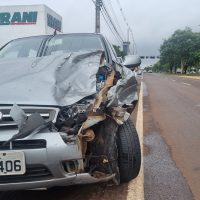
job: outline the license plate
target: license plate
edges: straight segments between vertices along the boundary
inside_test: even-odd
[[[26,172],[25,161],[25,157],[24,152],[10,151],[0,151],[0,176],[11,175],[22,175]]]

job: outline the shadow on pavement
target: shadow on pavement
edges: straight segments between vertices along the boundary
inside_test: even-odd
[[[123,200],[127,198],[128,184],[122,184],[119,186],[110,186],[110,187],[103,185],[98,184],[96,185],[74,186],[66,187],[54,188],[46,190],[37,190],[18,191],[12,192],[4,192],[0,193],[0,200],[117,200]]]

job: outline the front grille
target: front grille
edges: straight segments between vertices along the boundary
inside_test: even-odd
[[[49,121],[56,122],[57,115],[59,110],[58,108],[50,107],[28,107],[22,106],[21,108],[23,109],[27,116],[27,117],[31,115],[31,114],[38,113],[45,119],[43,120]],[[1,106],[0,109],[0,117],[1,115],[0,122],[0,129],[11,128],[17,129],[17,124],[15,123],[10,115],[10,113],[11,107],[5,106]]]
[[[36,139],[34,140],[19,140],[13,141],[11,147],[12,145],[12,150],[30,149],[37,149],[46,148],[46,140],[40,139]],[[0,150],[10,150],[10,143],[3,145],[5,141],[0,141]]]
[[[23,182],[30,182],[46,180],[54,178],[53,177],[53,176],[49,170],[45,166],[41,165],[29,165],[31,166],[27,166],[26,171],[27,172],[23,175],[16,175],[0,176],[0,184],[14,183]]]

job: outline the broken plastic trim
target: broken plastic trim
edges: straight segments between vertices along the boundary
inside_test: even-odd
[[[10,139],[3,144],[4,145],[8,144],[8,143],[13,141],[17,139],[21,139],[26,137],[30,135],[36,134],[46,129],[49,129],[49,132],[53,124],[51,121],[46,122],[39,113],[35,113],[27,117],[23,110],[18,106],[15,103],[12,108],[10,112],[10,114],[14,121],[18,124],[19,130],[20,131],[16,134]]]

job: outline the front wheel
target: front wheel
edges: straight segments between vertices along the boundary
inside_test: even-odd
[[[140,144],[137,132],[131,119],[129,118],[124,124],[119,127],[117,135],[118,153],[118,161],[120,176],[120,181],[123,182],[127,182],[137,177],[139,173],[141,164],[141,153]]]

